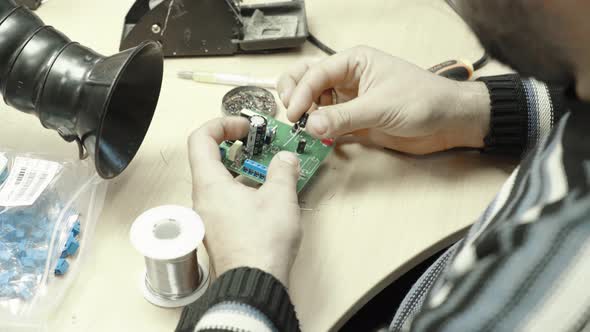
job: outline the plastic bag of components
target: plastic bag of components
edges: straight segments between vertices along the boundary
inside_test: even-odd
[[[44,331],[49,317],[62,300],[78,271],[93,234],[94,227],[102,209],[106,192],[106,182],[99,178],[91,164],[86,162],[54,159],[43,156],[10,152],[0,150],[0,331]]]

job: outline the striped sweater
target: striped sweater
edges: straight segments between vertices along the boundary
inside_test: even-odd
[[[522,155],[522,162],[465,237],[446,252],[416,282],[400,306],[390,326],[391,331],[590,331],[590,290],[584,279],[590,277],[590,145],[590,106],[577,101],[573,93],[551,88],[533,79],[520,79],[516,74],[481,78],[489,88],[492,109],[490,135],[486,138],[484,152]],[[241,267],[222,275],[204,298],[185,308],[176,331],[299,331],[294,309],[283,286],[271,276],[261,271]]]

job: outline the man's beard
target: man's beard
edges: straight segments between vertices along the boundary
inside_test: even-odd
[[[573,72],[570,65],[562,59],[562,53],[552,49],[546,45],[535,45],[534,48],[531,44],[536,42],[529,39],[518,40],[512,36],[505,38],[478,34],[478,38],[491,57],[511,67],[521,75],[525,77],[533,77],[544,82],[566,86],[574,83],[574,79]]]
[[[523,76],[534,77],[545,82],[566,85],[574,83],[573,67],[569,61],[564,47],[559,46],[560,41],[548,35],[553,21],[542,23],[548,26],[544,28],[534,23],[540,20],[541,14],[523,6],[522,0],[464,0],[462,4],[463,14],[467,22],[471,27],[490,56],[510,66]]]

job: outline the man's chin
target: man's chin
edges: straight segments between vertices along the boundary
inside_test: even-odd
[[[509,66],[513,69],[520,75],[527,78],[533,78],[551,85],[568,86],[574,83],[574,79],[566,65],[561,65],[556,59],[542,58],[537,58],[535,59],[531,56],[520,56],[526,54],[525,52],[512,56],[509,54],[495,53],[493,48],[489,51],[491,57]]]
[[[515,67],[516,72],[520,74],[522,77],[529,78],[533,78],[537,80],[553,86],[559,86],[566,87],[574,84],[574,79],[571,77],[562,73],[551,73],[550,71],[538,70],[534,70],[520,69],[517,67]]]

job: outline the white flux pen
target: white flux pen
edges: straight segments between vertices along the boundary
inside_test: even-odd
[[[192,80],[196,82],[214,84],[237,86],[254,86],[263,88],[276,89],[276,80],[268,78],[259,78],[247,75],[227,73],[197,72],[191,71],[178,71],[178,77],[183,79]]]

